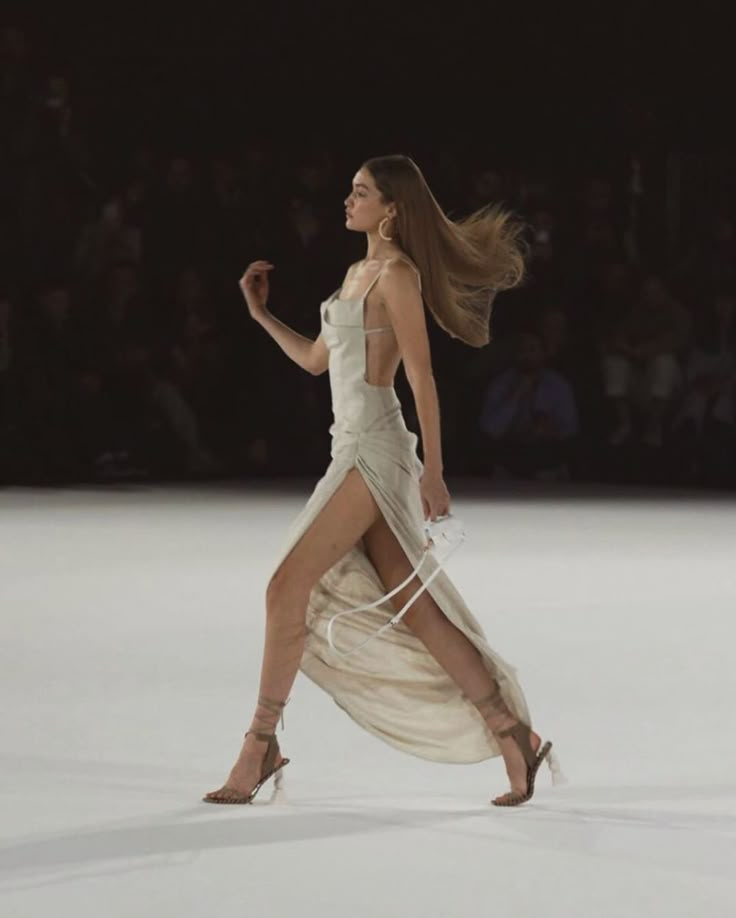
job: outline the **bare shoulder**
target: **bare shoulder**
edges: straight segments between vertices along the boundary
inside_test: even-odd
[[[407,294],[413,291],[420,292],[421,288],[419,272],[415,265],[407,258],[403,256],[398,256],[389,260],[382,274],[381,280],[384,291],[389,294]]]

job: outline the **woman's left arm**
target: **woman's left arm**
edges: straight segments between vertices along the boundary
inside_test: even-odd
[[[421,431],[424,462],[424,472],[420,482],[420,490],[425,518],[433,520],[450,512],[450,497],[443,478],[439,402],[432,367],[424,307],[415,272],[408,264],[400,261],[387,266],[378,283],[384,304],[389,314],[399,348],[408,382],[412,390]]]

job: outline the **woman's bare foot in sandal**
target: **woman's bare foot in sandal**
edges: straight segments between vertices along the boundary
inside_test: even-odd
[[[494,798],[491,802],[496,805],[503,805],[521,797],[525,798],[528,794],[528,765],[520,747],[512,735],[502,738],[496,733],[495,737],[503,758],[510,784],[511,790]],[[535,757],[539,752],[542,742],[541,738],[535,731],[530,731],[529,742]]]
[[[207,793],[202,799],[210,803],[251,803],[263,784],[273,775],[278,790],[282,778],[281,771],[290,761],[281,755],[277,739],[274,731],[279,718],[283,721],[283,709],[286,703],[260,695],[251,729],[247,732],[239,755],[225,784],[218,790]]]
[[[257,739],[255,734],[249,732],[245,737],[241,751],[224,785],[218,790],[207,793],[204,799],[208,801],[218,801],[227,799],[236,800],[249,797],[262,779],[264,762],[269,746],[268,742]],[[273,769],[281,768],[285,760],[279,751],[274,762]]]
[[[534,792],[534,785],[536,774],[541,763],[551,750],[551,743],[547,742],[543,746],[540,736],[514,716],[503,698],[498,683],[494,680],[492,693],[487,697],[474,703],[494,736],[504,760],[511,787],[511,790],[490,801],[495,805],[507,807],[520,805],[530,799]]]

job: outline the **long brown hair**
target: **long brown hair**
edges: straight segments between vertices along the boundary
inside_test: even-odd
[[[415,263],[421,274],[424,300],[437,322],[449,334],[477,348],[490,341],[489,323],[492,303],[497,291],[509,289],[520,284],[525,276],[524,246],[522,240],[523,225],[497,205],[489,205],[460,220],[454,221],[447,217],[432,193],[418,166],[406,155],[392,155],[369,159],[363,167],[370,172],[385,203],[393,202],[398,210],[391,232],[397,244]]]

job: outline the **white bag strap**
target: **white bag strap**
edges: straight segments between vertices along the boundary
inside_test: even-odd
[[[340,656],[348,656],[363,648],[371,641],[399,623],[410,607],[442,570],[444,565],[465,539],[465,533],[461,524],[453,516],[446,516],[426,524],[427,542],[419,562],[406,579],[384,596],[373,602],[341,612],[333,616],[328,623],[327,632],[328,643],[331,649]],[[386,623],[370,635],[348,650],[339,650],[334,641],[333,630],[335,622],[339,619],[378,607],[398,593],[416,576],[431,551],[438,565],[400,610]]]

